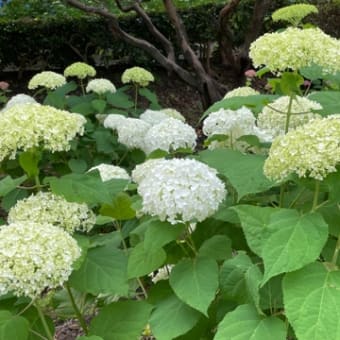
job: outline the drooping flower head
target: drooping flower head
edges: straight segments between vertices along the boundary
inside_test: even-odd
[[[309,4],[294,4],[284,7],[283,7],[277,10],[272,14],[272,18],[274,22],[281,21],[285,21],[294,26],[298,26],[303,19],[310,14],[314,13],[318,13],[318,10],[316,6]]]
[[[273,136],[283,135],[285,132],[286,119],[290,98],[289,96],[282,96],[270,104],[265,106],[262,111],[258,116],[258,122],[257,120],[258,127],[269,132]],[[305,97],[297,96],[293,100],[291,107],[291,114],[289,122],[289,130],[293,129],[308,122],[313,118],[319,117],[319,115],[311,111],[323,109],[320,104]]]
[[[37,103],[35,99],[32,97],[28,95],[21,93],[10,98],[8,102],[6,103],[5,108],[6,109],[7,109],[15,105],[20,104]]]
[[[195,149],[197,136],[195,130],[189,125],[177,119],[172,118],[168,118],[163,120],[159,123],[152,126],[146,133],[144,140],[144,150],[147,155],[154,151],[158,149],[163,150],[168,152],[177,150],[181,148],[187,148],[193,150]]]
[[[10,210],[8,216],[8,223],[23,223],[26,221],[31,221],[40,224],[48,223],[62,228],[71,235],[76,231],[88,232],[92,229],[96,221],[96,217],[86,204],[66,201],[63,197],[54,194],[50,192],[38,192],[36,195],[32,195],[27,198],[18,201]]]
[[[221,109],[215,112],[210,113],[203,123],[203,133],[208,137],[215,135],[225,135],[229,137],[223,141],[212,141],[209,145],[209,149],[224,148],[230,148],[244,151],[249,145],[243,141],[237,141],[241,136],[250,135],[256,135],[261,141],[266,142],[272,139],[270,135],[267,136],[258,129],[255,124],[256,119],[251,111],[247,107],[243,107],[237,110]]]
[[[217,176],[217,171],[200,162],[190,159],[173,159],[169,160],[163,159],[152,162],[144,175],[138,183],[138,192],[142,199],[142,211],[147,214],[158,217],[162,221],[166,220],[172,223],[202,221],[213,214],[217,210],[219,205],[224,199],[226,195],[226,190],[224,184]]]
[[[260,94],[259,92],[248,86],[242,86],[244,87],[239,87],[227,92],[223,99],[235,97],[240,96],[240,97],[256,95]]]
[[[0,230],[0,296],[11,292],[18,297],[25,296],[34,299],[38,297],[47,288],[55,288],[61,286],[68,278],[72,271],[72,264],[79,258],[81,251],[75,240],[66,232],[60,228],[46,223],[41,224],[30,221],[25,221],[2,226]]]
[[[3,111],[0,116],[0,161],[9,156],[12,160],[16,155],[16,151],[21,150],[26,151],[35,147],[40,147],[51,152],[62,151],[68,151],[70,148],[70,142],[78,134],[82,135],[84,131],[84,125],[87,121],[81,114],[72,113],[49,106],[41,105],[36,102],[31,104],[17,104]]]
[[[280,181],[285,179],[291,174],[296,174],[300,177],[308,177],[320,180],[324,179],[328,174],[337,171],[336,167],[340,162],[340,114],[329,116],[325,118],[317,118],[287,133],[286,135],[277,137],[274,141],[270,149],[269,156],[265,162],[264,167],[264,172],[267,177],[273,180]]]
[[[103,164],[105,163],[95,166],[88,170],[88,172],[90,172],[94,170],[98,170],[101,178],[103,182],[113,179],[125,179],[130,180],[130,177],[126,170],[123,168],[109,164]]]
[[[139,67],[133,67],[124,71],[123,75],[122,76],[122,82],[123,84],[132,83],[139,86],[144,87],[148,86],[150,82],[154,82],[154,77],[150,72],[143,68]]]
[[[86,88],[86,92],[93,92],[99,95],[107,93],[115,93],[116,91],[116,89],[114,85],[110,80],[101,78],[96,79],[90,80]]]
[[[87,77],[94,77],[96,74],[96,70],[91,66],[83,62],[75,62],[67,67],[64,71],[64,76],[67,77],[76,77],[79,79],[84,79]]]
[[[55,72],[49,71],[44,71],[34,75],[30,80],[28,84],[28,89],[33,90],[39,87],[44,87],[51,90],[55,89],[62,86],[67,83],[66,82],[66,78],[62,75]]]
[[[255,67],[265,66],[273,73],[289,70],[298,70],[303,67],[309,66],[316,64],[323,67],[326,72],[334,73],[340,70],[340,41],[326,34],[318,28],[301,29],[293,27],[290,27],[281,32],[267,33],[260,37],[251,44],[249,54]]]

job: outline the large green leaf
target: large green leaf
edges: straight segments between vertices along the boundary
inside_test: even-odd
[[[147,228],[144,237],[144,245],[146,249],[156,249],[160,248],[174,240],[176,240],[178,236],[182,234],[184,230],[185,226],[182,224],[173,225],[168,222],[163,222],[156,219],[152,219],[146,222]]]
[[[37,333],[30,332],[28,339],[29,340],[41,340],[41,337],[36,334],[46,334],[46,331],[36,308],[32,307],[27,310],[20,316],[22,316],[26,319],[27,319],[30,325],[30,329],[36,332]],[[46,315],[45,314],[45,319],[51,334],[54,334],[55,329],[54,325],[53,320]]]
[[[261,256],[262,250],[266,239],[269,232],[268,227],[270,220],[270,216],[275,212],[280,210],[278,209],[268,207],[264,207],[245,205],[240,205],[230,208],[236,211],[241,221],[242,228],[245,234],[248,245],[253,252],[259,256]]]
[[[218,285],[218,267],[216,261],[210,258],[203,257],[199,257],[195,259],[183,259],[172,269],[169,281],[172,288],[178,297],[184,302],[206,315],[210,304],[214,300]]]
[[[21,316],[12,315],[9,311],[3,309],[0,313],[0,340],[9,340],[11,339],[24,340],[28,339],[29,333],[29,324],[28,320]]]
[[[287,274],[283,281],[283,287],[285,310],[287,317],[295,332],[299,340],[340,339],[340,271],[329,271],[322,263],[313,263],[297,271]]]
[[[90,293],[95,295],[101,293],[116,294],[126,296],[128,291],[127,274],[127,258],[123,251],[114,247],[110,244],[105,246],[88,249],[87,255],[80,268],[72,273],[69,280],[71,286],[80,291]]]
[[[131,207],[132,203],[132,201],[129,195],[123,192],[116,194],[111,204],[105,204],[101,207],[100,211],[101,215],[108,216],[112,217],[117,220],[126,220],[134,218],[136,214],[135,210]]]
[[[90,334],[99,336],[106,340],[127,340],[138,339],[147,323],[153,307],[149,304],[143,301],[119,301],[106,306],[91,320],[90,329]]]
[[[318,91],[309,95],[308,98],[312,100],[316,101],[321,104],[322,108],[319,113],[323,115],[328,115],[340,112],[340,91]]]
[[[205,241],[201,246],[199,250],[199,255],[203,257],[209,257],[217,261],[224,260],[230,258],[232,254],[231,241],[227,236],[223,235],[214,235],[214,236]]]
[[[0,180],[0,196],[4,196],[11,192],[13,190],[19,185],[23,183],[27,178],[26,174],[18,178],[13,179],[10,175],[7,176]]]
[[[249,303],[254,304],[260,312],[260,298],[259,289],[262,279],[262,274],[259,269],[244,252],[239,252],[235,257],[224,262],[220,270],[220,288],[223,298],[229,300],[237,302],[239,304]]]
[[[320,214],[314,213],[310,213],[300,216],[298,212],[294,210],[282,210],[271,215],[268,229],[270,233],[264,244],[262,252],[262,256],[265,268],[263,282],[264,283],[270,278],[281,273],[293,271],[299,269],[312,262],[318,258],[327,239],[328,235],[328,226]]]
[[[236,189],[238,196],[238,200],[249,194],[253,194],[265,191],[276,185],[266,178],[263,172],[263,166],[265,161],[265,157],[260,155],[244,154],[238,151],[225,149],[217,149],[215,150],[206,150],[199,153],[199,160],[218,170],[218,172],[227,177],[231,184]]]
[[[148,89],[149,88],[140,88],[138,92],[139,92],[140,95],[144,97],[150,101],[150,108],[153,110],[158,110],[162,108],[158,102],[158,100],[156,94]]]
[[[219,323],[217,332],[213,340],[281,340],[286,340],[286,326],[284,322],[278,318],[274,317],[263,317],[259,315],[254,307],[250,305],[241,305],[231,312],[226,314],[223,320]]]
[[[106,203],[110,204],[112,202],[112,198],[118,193],[124,190],[127,183],[127,180],[115,179],[105,182],[102,181],[98,172],[99,171],[92,171],[91,173],[79,174],[74,173],[63,176],[59,178],[51,177],[46,180],[50,183],[51,189],[53,193],[63,196],[69,201],[84,202],[92,204],[101,203]]]
[[[128,263],[128,278],[137,278],[150,273],[159,268],[163,265],[166,259],[166,255],[165,251],[161,248],[155,248],[147,249],[142,241],[142,243],[137,244],[137,246],[133,248],[129,256]]]
[[[178,336],[184,334],[193,328],[199,320],[201,316],[199,312],[185,304],[174,295],[172,295],[163,299],[157,304],[155,309],[152,314],[149,322],[150,322],[152,332],[158,340],[166,340],[173,339]]]
[[[108,103],[113,106],[119,108],[128,109],[134,107],[134,103],[135,102],[131,101],[130,97],[123,92],[118,90],[117,92],[113,93],[108,93],[106,96]]]

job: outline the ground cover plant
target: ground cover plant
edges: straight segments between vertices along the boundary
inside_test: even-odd
[[[160,107],[156,95],[147,87],[156,79],[146,68],[132,67],[122,74],[123,86],[118,88],[109,80],[96,77],[96,69],[82,61],[69,65],[62,74],[50,71],[39,72],[29,80],[27,93],[10,97],[8,84],[0,82],[1,98],[4,104],[0,114],[0,186],[1,208],[0,245],[0,339],[54,339],[55,325],[61,320],[78,319],[83,331],[77,339],[122,340],[153,336],[158,340],[182,339],[259,339],[339,339],[340,280],[339,276],[340,222],[340,42],[314,27],[300,25],[304,16],[316,10],[313,5],[294,5],[274,13],[275,20],[290,24],[288,28],[261,36],[250,47],[250,56],[257,70],[247,70],[247,86],[230,91],[201,115],[202,130],[206,138],[203,145],[197,145],[196,131],[177,110]],[[268,80],[267,93],[260,93],[252,88],[253,80],[265,74]],[[150,108],[140,108],[141,98]]]

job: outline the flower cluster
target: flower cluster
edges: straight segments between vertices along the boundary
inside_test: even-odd
[[[181,113],[174,109],[168,108],[160,110],[152,110],[148,109],[141,114],[139,118],[143,120],[152,125],[158,124],[164,120],[170,118],[176,119],[185,122],[185,119]]]
[[[33,299],[37,297],[47,288],[55,288],[63,284],[68,278],[72,271],[72,264],[79,258],[81,251],[77,243],[70,235],[60,228],[46,223],[41,224],[30,221],[25,221],[2,226],[0,230],[0,296],[11,292],[17,296],[26,296]]]
[[[295,70],[299,70],[300,68],[314,64],[320,65],[327,72],[337,72],[340,68],[340,41],[326,34],[318,28],[301,29],[293,27],[290,27],[284,31],[265,34],[251,44],[249,54],[255,67],[265,65],[271,72],[280,72],[288,69]]]
[[[113,179],[125,179],[129,180],[130,178],[129,174],[127,172],[124,168],[120,168],[122,167],[102,163],[104,164],[101,164],[91,168],[88,172],[90,172],[94,170],[98,170],[101,178],[103,182]]]
[[[318,13],[318,10],[316,6],[309,4],[295,4],[281,8],[277,10],[272,14],[272,18],[274,22],[281,21],[285,21],[289,23],[294,26],[298,26],[302,20],[304,18],[310,14],[314,13]]]
[[[294,173],[301,177],[310,177],[318,180],[322,180],[330,173],[336,171],[336,165],[340,163],[340,115],[332,115],[325,118],[317,118],[304,125],[299,127],[283,136],[277,137],[274,141],[269,152],[269,156],[264,165],[264,173],[270,179],[279,181],[284,179],[291,174]]]
[[[168,118],[163,120],[159,123],[151,127],[147,132],[144,139],[144,150],[147,155],[154,151],[158,149],[163,150],[168,152],[177,150],[181,148],[188,148],[192,150],[196,147],[196,142],[197,136],[195,131],[192,127],[185,123],[177,119],[173,118]]]
[[[103,124],[105,128],[109,128],[113,130],[117,130],[118,126],[126,119],[126,117],[120,114],[108,114],[104,120]]]
[[[264,107],[262,111],[258,116],[258,121],[257,121],[259,128],[267,131],[274,136],[283,135],[285,132],[286,119],[289,106],[290,98],[289,96],[282,96],[274,101],[274,102]],[[314,110],[318,110],[322,109],[320,104],[305,97],[296,96],[293,100],[291,107],[291,114],[289,122],[289,130],[294,129],[297,127],[306,123],[312,119],[318,117],[319,115],[312,112]]]
[[[10,100],[6,103],[5,108],[6,109],[7,109],[15,105],[20,104],[36,103],[36,100],[32,97],[28,95],[20,93],[10,98]]]
[[[259,92],[248,86],[242,86],[244,87],[239,87],[232,90],[228,92],[227,93],[224,97],[223,99],[225,99],[240,96],[240,97],[247,96],[257,95],[260,94]]]
[[[87,205],[74,202],[68,202],[61,196],[56,195],[50,192],[38,192],[37,194],[18,201],[15,206],[10,209],[8,216],[8,223],[18,223],[28,221],[40,224],[48,223],[62,228],[68,233],[72,234],[77,230],[87,232],[92,229],[96,221],[95,214],[89,209]]]
[[[96,70],[91,66],[83,62],[75,62],[67,67],[64,71],[64,76],[67,77],[76,77],[80,79],[84,79],[87,77],[94,77],[96,74]]]
[[[110,80],[101,78],[97,78],[99,79],[94,79],[90,81],[89,82],[86,88],[86,92],[93,92],[99,95],[107,93],[107,92],[114,93],[116,92],[116,89],[114,85]]]
[[[148,167],[144,167],[145,172],[143,176],[138,176],[140,180],[138,183],[138,192],[142,199],[142,211],[153,216],[157,216],[162,221],[166,220],[171,223],[184,222],[202,221],[213,214],[217,210],[219,205],[224,199],[226,195],[226,190],[224,184],[217,176],[216,170],[202,163],[192,159],[173,159],[169,160],[163,159],[150,163]]]
[[[231,110],[221,109],[220,110],[209,114],[209,116],[203,121],[203,132],[206,136],[210,137],[214,135],[225,135],[229,137],[224,141],[212,141],[209,145],[209,149],[213,149],[222,147],[236,149],[242,151],[248,146],[247,143],[238,140],[241,136],[248,135],[256,135],[261,141],[266,142],[271,140],[271,136],[266,134],[255,126],[255,122],[256,120],[253,114],[249,109],[243,107],[235,111]]]
[[[139,86],[144,87],[148,86],[149,83],[154,81],[154,77],[150,72],[143,68],[139,67],[133,67],[124,71],[122,75],[122,83],[124,84],[128,83],[132,83]]]
[[[135,169],[132,172],[131,176],[132,180],[136,183],[140,183],[145,177],[149,171],[150,170],[155,166],[158,162],[163,160],[163,158],[151,158],[140,164],[136,165]]]
[[[30,80],[28,84],[28,89],[32,90],[37,88],[41,86],[52,90],[57,88],[66,84],[66,79],[63,75],[50,71],[44,71],[42,72],[34,75]]]
[[[82,115],[61,110],[48,106],[41,105],[36,102],[31,104],[17,104],[3,111],[0,117],[0,162],[8,155],[11,159],[15,158],[17,150],[21,150],[25,151],[35,147],[41,147],[52,152],[59,151],[66,151],[70,149],[70,141],[78,134],[83,134],[86,120]]]
[[[171,271],[174,266],[175,265],[166,265],[158,269],[156,273],[153,273],[149,275],[151,277],[151,281],[155,284],[159,281],[165,280],[169,279],[169,276]]]

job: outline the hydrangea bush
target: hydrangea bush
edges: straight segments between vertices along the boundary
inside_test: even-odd
[[[52,321],[77,318],[84,334],[78,339],[139,339],[142,335],[162,339],[207,339],[282,340],[339,339],[340,283],[339,279],[340,217],[340,106],[338,48],[339,41],[316,29],[289,28],[260,37],[252,46],[251,53],[255,66],[265,66],[277,76],[269,80],[272,92],[259,94],[251,87],[236,89],[204,112],[196,132],[178,111],[160,106],[155,95],[146,86],[155,79],[146,72],[125,73],[124,80],[139,82],[137,95],[145,95],[149,107],[140,108],[129,85],[113,90],[113,85],[95,78],[87,83],[88,92],[80,93],[77,83],[72,80],[54,90],[50,89],[45,98],[13,97],[0,114],[0,338],[22,340],[39,338],[51,340],[56,336]],[[78,63],[65,70],[65,77],[78,77],[84,90],[86,77],[95,77],[96,71],[91,66]],[[280,17],[295,17],[295,7],[279,13]],[[202,129],[206,137],[204,143],[197,143],[196,134]],[[251,77],[260,76],[265,70],[251,71]]]

